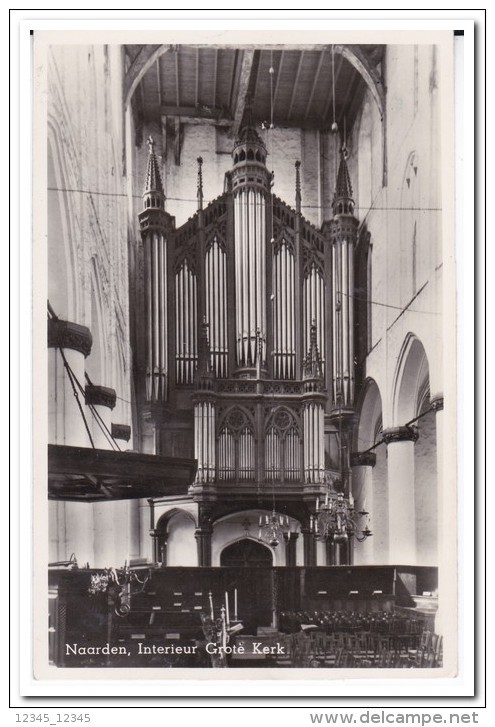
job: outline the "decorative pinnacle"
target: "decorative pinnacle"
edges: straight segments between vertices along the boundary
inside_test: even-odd
[[[163,197],[164,195],[162,182],[157,158],[154,151],[155,145],[153,137],[149,136],[147,141],[149,152],[147,171],[144,191],[144,195],[151,193],[158,193]]]
[[[203,209],[203,186],[202,169],[203,159],[201,156],[197,158],[198,167],[197,182],[197,189],[198,209]]]
[[[301,163],[299,160],[295,162],[296,174],[296,211],[300,213],[301,193],[301,188],[300,169]]]
[[[321,356],[318,348],[317,337],[317,331],[316,320],[313,320],[311,324],[310,333],[310,344],[308,352],[303,363],[303,368],[304,378],[307,379],[323,378]]]
[[[257,353],[256,360],[257,378],[261,378],[261,369],[263,361],[263,340],[259,326],[256,330],[256,345]]]
[[[210,388],[210,383],[208,383],[212,377],[211,360],[211,353],[208,333],[209,325],[204,315],[200,328],[198,347],[198,366],[196,374],[196,383],[198,388]]]
[[[332,203],[334,214],[339,214],[343,212],[353,215],[354,203],[352,197],[352,186],[346,160],[348,156],[347,148],[343,145],[340,152],[341,157],[336,182],[336,187]]]

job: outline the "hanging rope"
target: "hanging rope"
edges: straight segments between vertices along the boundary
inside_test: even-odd
[[[333,120],[332,127],[332,132],[334,126],[336,123],[335,99],[335,48],[332,43],[332,101],[333,115],[332,122]]]
[[[107,439],[111,445],[116,447],[117,451],[121,451],[120,447],[113,437],[111,433],[103,419],[93,404],[88,404],[100,427]],[[90,385],[94,385],[87,373],[85,373],[85,379]]]
[[[60,346],[59,349],[67,375],[71,384],[75,398],[85,426],[92,448],[96,449],[83,408],[79,398],[79,393],[81,393],[85,401],[90,410],[108,442],[113,450],[122,451],[109,430],[101,416],[93,404],[88,404],[84,387],[82,386],[67,360],[63,350]],[[47,302],[48,310],[48,319],[58,321],[59,319],[49,301]],[[91,386],[92,383],[87,374],[84,375]]]
[[[65,356],[63,349],[59,348],[60,353],[70,382],[72,386],[73,392],[86,429],[92,448],[95,449],[95,445],[92,437],[90,431],[86,417],[80,401],[78,392],[76,386],[77,379],[74,374]]]

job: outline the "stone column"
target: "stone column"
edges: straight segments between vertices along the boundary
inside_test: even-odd
[[[140,548],[139,505],[140,501],[137,499],[130,499],[125,503],[126,515],[125,515],[128,525],[126,532],[127,544],[127,560],[129,564],[140,559]],[[111,432],[113,439],[118,440],[119,446],[123,449],[127,449],[124,443],[129,443],[131,436],[131,428],[129,425],[112,422],[111,427]]]
[[[211,567],[212,555],[212,537],[213,531],[211,515],[211,510],[208,504],[200,503],[198,507],[198,527],[195,532],[195,536],[197,544],[198,562],[198,566],[203,567]]]
[[[123,566],[127,555],[127,547],[124,552],[118,552],[116,545],[117,533],[124,523],[127,525],[127,508],[124,502],[105,501],[93,504],[94,538],[94,567],[112,567]],[[111,428],[111,412],[116,402],[116,391],[107,387],[89,384],[85,387],[87,419],[91,424],[92,435],[95,448],[102,450],[112,450],[109,440]],[[125,514],[121,511],[125,507]]]
[[[387,446],[388,489],[389,493],[389,520],[390,562],[403,565],[416,565],[415,481],[414,472],[414,445],[418,438],[417,430],[410,426],[402,426],[383,430],[383,438]]]
[[[359,511],[367,511],[369,514],[369,527],[373,532],[373,492],[372,488],[373,468],[376,463],[376,454],[373,452],[362,453],[356,452],[351,454],[350,464],[352,468],[352,492],[355,502],[356,521],[360,527],[365,528],[367,523],[366,518],[359,518]],[[354,544],[354,561],[356,565],[373,563],[373,542],[370,537],[360,543],[356,541]]]
[[[450,609],[450,621],[457,616],[452,613],[452,608],[448,605],[444,609],[444,604],[451,604],[456,602],[456,586],[455,579],[450,578],[448,574],[454,572],[457,556],[455,548],[450,549],[450,554],[445,552],[445,543],[451,520],[456,518],[456,498],[450,499],[452,517],[446,511],[449,506],[446,499],[444,473],[444,417],[443,413],[444,405],[443,395],[439,394],[431,398],[431,407],[435,410],[437,459],[437,490],[438,512],[438,550],[441,561],[445,565],[438,569],[438,607],[435,617],[435,633],[445,636],[445,622]],[[444,647],[445,663],[449,663],[449,645],[444,639]],[[452,559],[450,563],[446,562],[450,555]]]
[[[290,533],[284,533],[284,538],[286,546],[286,566],[291,567],[295,567],[297,562],[296,560],[297,544],[297,540],[300,534],[296,532],[292,532]]]
[[[314,535],[310,528],[309,523],[302,526],[301,531],[303,537],[304,559],[304,566],[316,566],[316,544]]]
[[[84,394],[78,389],[76,381],[72,384],[71,373],[84,388],[85,359],[90,353],[92,345],[92,337],[89,328],[72,322],[50,319],[48,323],[49,373],[49,442],[55,444],[86,447],[90,445],[79,403],[84,413]],[[70,368],[68,372],[65,363]]]
[[[335,544],[332,538],[327,538],[325,542],[326,554],[326,566],[332,566],[336,565],[336,557]]]
[[[198,562],[198,566],[203,567],[211,567],[212,545],[212,536],[213,530],[211,526],[209,527],[203,527],[196,529],[195,534],[197,544]]]
[[[49,396],[48,441],[52,444],[70,446],[89,447],[90,443],[81,411],[85,413],[84,396],[77,386],[78,381],[84,388],[85,359],[90,353],[92,345],[92,337],[89,328],[72,322],[51,318],[48,322],[48,392]],[[48,505],[49,511],[49,534],[50,538],[49,559],[52,562],[69,559],[74,553],[80,565],[93,561],[92,529],[93,527],[91,506],[80,503],[50,501]]]

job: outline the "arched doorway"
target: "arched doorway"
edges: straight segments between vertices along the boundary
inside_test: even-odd
[[[274,606],[273,601],[274,584],[273,563],[273,557],[269,548],[253,539],[242,538],[224,548],[220,555],[220,565],[228,569],[229,575],[227,579],[230,593],[235,588],[238,594],[238,616],[244,625],[244,633],[256,634],[258,626],[268,626],[272,624]]]
[[[272,554],[268,548],[262,544],[248,538],[244,538],[235,542],[228,546],[222,551],[220,559],[220,565],[230,567],[260,567],[267,566],[269,567],[273,565],[273,559]]]

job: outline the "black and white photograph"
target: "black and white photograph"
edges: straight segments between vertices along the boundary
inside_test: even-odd
[[[35,346],[41,384],[36,395],[34,529],[36,595],[34,672],[37,679],[91,678],[91,672],[138,678],[297,678],[354,679],[453,677],[458,671],[457,590],[455,238],[454,234],[453,35],[451,31],[379,32],[35,32],[34,140],[34,315],[40,323]]]

